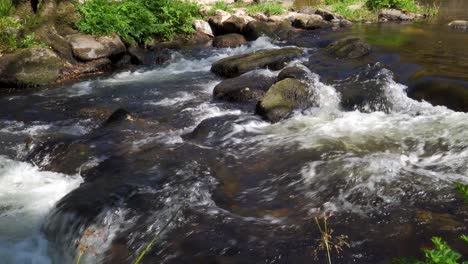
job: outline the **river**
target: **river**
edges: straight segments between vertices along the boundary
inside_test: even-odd
[[[454,182],[468,183],[468,33],[447,28],[447,20],[467,18],[468,3],[464,1],[443,1],[438,18],[420,22],[355,25],[350,29],[331,32],[307,31],[292,41],[276,43],[264,37],[238,48],[224,49],[197,47],[173,52],[170,62],[160,66],[144,67],[43,89],[0,95],[0,263],[75,263],[79,257],[81,263],[133,263],[155,236],[157,240],[143,258],[142,263],[325,263],[325,251],[319,251],[317,261],[314,254],[320,235],[313,218],[325,212],[334,213],[327,221],[335,235],[345,234],[350,247],[332,255],[333,263],[387,263],[395,257],[421,256],[421,247],[430,245],[430,237],[440,235],[466,257],[468,250],[457,237],[468,229],[468,207],[454,189]],[[308,79],[317,96],[318,105],[273,125],[256,116],[251,105],[241,105],[212,100],[212,90],[222,80],[210,72],[211,63],[225,57],[256,50],[294,45],[302,47],[306,54],[298,60],[311,68]],[[340,61],[329,57],[322,48],[333,40],[345,36],[358,36],[372,44],[374,50],[369,57],[358,61]],[[354,89],[363,104],[354,109],[343,109],[340,104],[341,89]],[[126,109],[118,116],[111,123],[105,120],[117,109]],[[275,75],[279,72],[259,70],[262,74]]]

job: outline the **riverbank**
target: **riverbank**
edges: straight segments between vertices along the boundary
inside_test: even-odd
[[[28,2],[22,2],[11,11],[9,16],[4,16],[0,25],[3,29],[1,41],[3,49],[0,54],[0,87],[12,89],[61,83],[78,78],[117,70],[138,65],[151,65],[162,64],[169,59],[167,50],[185,47],[214,45],[219,48],[226,46],[235,47],[247,41],[252,41],[263,35],[280,41],[294,38],[297,32],[303,30],[333,30],[342,27],[349,27],[352,23],[343,16],[321,8],[311,7],[294,8],[290,10],[280,4],[269,2],[260,4],[215,2],[210,5],[187,4],[174,2],[167,8],[168,12],[166,16],[152,16],[161,13],[160,6],[146,6],[126,1],[115,3],[96,0],[86,2],[85,4],[48,0],[42,2],[35,13]],[[396,10],[380,10],[379,20],[403,20],[421,18],[425,16],[412,15]],[[129,10],[122,13],[116,10]],[[138,16],[130,15],[134,11]],[[162,27],[156,25],[167,25]]]

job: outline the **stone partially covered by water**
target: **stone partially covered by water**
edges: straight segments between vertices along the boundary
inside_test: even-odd
[[[289,62],[299,57],[303,54],[303,50],[296,48],[281,48],[283,49],[262,50],[246,54],[238,55],[226,58],[218,61],[213,64],[211,68],[211,71],[223,77],[235,77],[252,70],[262,68],[268,68],[274,70],[278,70],[284,67]]]

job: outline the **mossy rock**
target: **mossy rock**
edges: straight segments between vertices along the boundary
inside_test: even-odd
[[[221,76],[230,78],[235,77],[252,70],[262,68],[268,68],[274,70],[278,70],[285,66],[289,62],[296,58],[300,57],[303,53],[302,49],[294,48],[281,48],[283,49],[262,50],[246,54],[234,56],[219,60],[212,65],[211,71]]]
[[[52,48],[59,56],[71,63],[76,63],[72,50],[71,46],[66,39],[59,34],[54,24],[44,24],[39,28],[35,31],[35,35],[38,40],[46,44]]]
[[[213,46],[219,48],[233,47],[237,47],[245,43],[246,41],[245,37],[242,35],[234,33],[231,34],[223,35],[215,37],[213,40]]]
[[[11,54],[8,54],[0,58],[0,85],[14,85],[15,87],[30,86],[37,86],[50,84],[56,81],[59,77],[64,65],[62,61],[52,50],[45,48],[30,48],[28,49],[23,49]]]
[[[332,43],[326,48],[329,53],[334,56],[341,59],[355,59],[363,57],[371,53],[371,49],[370,45],[364,42],[360,39],[351,37],[352,38],[347,38],[336,41]]]
[[[277,122],[289,115],[296,109],[304,108],[308,106],[310,95],[306,85],[297,79],[287,78],[278,82],[271,87],[257,105],[256,112],[268,121]]]

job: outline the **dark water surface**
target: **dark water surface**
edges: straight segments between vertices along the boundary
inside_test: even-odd
[[[444,18],[410,24],[356,25],[345,31],[325,32],[307,31],[287,43],[273,43],[265,37],[236,49],[216,49],[203,47],[174,52],[172,60],[163,66],[146,67],[43,90],[18,94],[4,94],[0,98],[0,259],[5,263],[74,263],[81,254],[81,263],[133,263],[142,251],[175,214],[174,220],[159,236],[141,263],[325,263],[325,253],[319,250],[317,261],[314,256],[319,232],[313,218],[327,211],[334,215],[328,220],[336,235],[346,235],[350,244],[341,254],[332,254],[333,263],[387,263],[394,257],[421,256],[420,247],[429,246],[432,235],[442,236],[461,253],[468,254],[468,249],[457,237],[468,230],[468,207],[454,190],[453,183],[458,181],[468,183],[468,119],[467,109],[468,69],[468,32],[449,29]],[[310,68],[308,86],[317,95],[313,98],[317,106],[297,113],[277,124],[266,123],[253,113],[254,105],[239,105],[212,100],[212,89],[222,80],[209,72],[211,64],[220,58],[266,48],[276,48],[287,45],[302,46],[306,54],[299,60]],[[322,48],[335,39],[345,36],[359,36],[373,45],[373,53],[364,59],[355,61],[337,60],[327,55]],[[125,108],[130,114],[121,111],[110,124],[104,121],[118,108]],[[445,1],[447,7],[453,8],[465,1]],[[274,75],[279,73],[260,69],[261,74]],[[342,98],[345,91],[352,91],[351,98]]]

